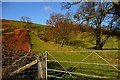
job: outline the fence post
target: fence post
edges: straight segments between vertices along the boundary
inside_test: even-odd
[[[47,63],[48,51],[45,52],[45,56],[46,60],[45,58],[46,62],[46,80],[47,80]]]
[[[38,62],[38,76],[39,80],[41,80],[43,78],[42,75],[42,66],[40,60]]]
[[[46,50],[46,52],[39,56],[38,57],[38,79],[41,80],[47,80],[47,56],[48,52]]]
[[[41,56],[38,56],[38,78],[39,80],[43,80],[44,79],[43,75],[43,71],[42,60],[43,56],[39,55]]]

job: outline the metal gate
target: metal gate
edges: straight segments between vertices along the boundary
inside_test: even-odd
[[[47,51],[44,53],[39,55],[35,58],[33,57],[25,58],[21,58],[21,60],[17,60],[16,64],[17,62],[19,65],[19,61],[23,61],[21,66],[14,66],[17,68],[13,68],[13,71],[7,76],[13,76],[11,77],[15,79],[13,80],[24,80],[27,76],[27,79],[29,75],[29,80],[56,80],[60,79],[67,80],[65,79],[72,80],[88,80],[88,79],[92,80],[97,79],[101,80],[106,79],[108,80],[109,79],[115,80],[120,78],[120,66],[118,65],[119,61],[119,55],[118,50],[90,50],[88,51]],[[34,78],[36,75],[36,78],[34,79],[31,78],[30,75],[35,75]],[[5,80],[7,79],[2,79]],[[24,66],[23,64],[24,62]],[[28,74],[28,76],[26,75]],[[17,74],[17,78],[16,76]]]
[[[46,52],[47,56],[47,69],[46,67],[47,78],[48,80],[51,79],[68,79],[75,80],[79,79],[81,80],[90,79],[94,80],[92,79],[119,79],[119,75],[120,69],[119,71],[120,66],[118,64],[119,58],[118,54],[118,50],[90,50],[88,51],[50,51]],[[114,59],[117,58],[116,60],[111,60]],[[115,57],[113,58],[110,57]],[[117,56],[114,56],[115,55]]]

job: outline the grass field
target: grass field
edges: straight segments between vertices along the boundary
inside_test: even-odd
[[[67,46],[61,47],[61,45],[52,43],[53,42],[45,42],[39,39],[36,33],[35,32],[31,32],[30,35],[31,38],[30,39],[31,45],[32,43],[32,48],[35,52],[36,53],[45,53],[43,52],[47,51],[49,52],[48,57],[49,60],[55,60],[55,59],[59,61],[77,62],[79,62],[91,53],[92,52],[68,52],[71,51],[77,50],[80,51],[89,50],[84,48],[83,49],[78,47],[77,49],[73,46]],[[76,72],[89,75],[103,76],[116,77],[118,76],[118,72],[115,68],[110,65],[105,66],[103,65],[88,64],[84,64],[70,63],[60,62],[60,64],[57,62],[48,62],[48,68],[53,69],[61,70],[68,69],[71,67],[75,67],[76,69],[72,72]],[[111,64],[114,65],[118,65],[118,60],[119,60],[118,56],[118,52],[113,52],[109,50],[109,52],[108,52],[104,50],[102,51],[104,52],[97,52],[97,54],[99,54],[101,56]],[[104,64],[108,64],[107,62],[102,59],[97,55],[94,53],[92,54],[87,58],[83,61],[81,62],[87,63],[91,63]],[[116,45],[111,48],[118,48],[117,41],[116,43],[117,39],[113,38],[110,38],[108,42],[105,46],[108,50],[110,48],[108,47],[107,47],[110,42],[112,41],[114,42],[110,45]],[[48,74],[52,74],[57,76],[59,76],[57,75],[61,73],[57,73],[53,71],[49,71]],[[65,77],[69,78],[71,76],[67,74]],[[53,52],[55,51],[67,51],[65,52]],[[75,76],[74,74],[74,77],[81,77],[79,76]],[[91,78],[90,76],[87,78]],[[119,67],[117,66],[116,66],[117,68]],[[112,39],[114,40],[111,40]]]
[[[39,38],[35,32],[33,31],[31,31],[29,35],[30,35],[30,43],[33,50],[37,53],[44,53],[46,51],[54,51],[58,50],[59,52],[59,50],[66,51],[74,49],[72,48],[74,47],[68,46],[61,47],[61,45],[59,44],[55,44],[52,42],[45,42],[39,39]]]

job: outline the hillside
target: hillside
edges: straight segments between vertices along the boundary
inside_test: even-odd
[[[64,45],[62,48],[60,43],[56,44],[52,41],[47,41],[47,43],[44,39],[46,39],[44,33],[47,27],[44,25],[32,23],[30,27],[29,28],[25,28],[22,26],[26,23],[22,22],[13,20],[4,20],[6,19],[2,20],[3,34],[4,36],[8,36],[8,38],[6,40],[9,38],[11,38],[8,40],[12,40],[10,41],[7,41],[7,44],[16,46],[22,50],[26,51],[25,52],[29,49],[27,48],[23,48],[22,45],[28,44],[28,42],[30,46],[31,44],[31,47],[36,53],[43,52],[47,50],[51,51],[54,50],[54,51],[57,50],[86,50],[90,49],[90,48],[95,46],[95,36],[94,36],[89,32],[83,32],[72,34],[72,35],[69,42],[71,43],[68,45]],[[117,38],[113,36],[109,38],[107,42],[104,46],[103,49],[119,49],[118,42],[119,44],[119,39],[117,39]],[[27,42],[24,44],[19,44],[22,42]],[[41,34],[43,38],[44,36],[44,38],[42,41],[41,36]],[[24,34],[24,31],[28,31],[27,32]],[[48,37],[51,36],[49,33]],[[22,47],[18,46],[16,45],[21,45],[21,46]],[[24,35],[26,34],[29,36]],[[105,34],[103,37],[104,38]],[[26,39],[27,36],[27,41]],[[10,42],[12,41],[13,41],[14,42]],[[21,36],[23,37],[20,37]]]
[[[47,26],[39,24],[31,23],[31,24],[29,28],[25,28],[23,27],[26,23],[19,21],[11,20],[7,20],[3,19],[2,22],[2,29],[1,27],[0,32],[2,32],[2,35],[0,36],[0,40],[2,40],[2,51],[3,55],[1,56],[5,57],[9,57],[7,56],[11,57],[10,56],[18,58],[16,57],[20,57],[18,56],[23,55],[29,51],[30,47],[30,39],[29,32],[32,31],[39,31],[37,30],[42,31],[44,32],[46,27]]]
[[[9,20],[3,19],[2,21],[2,25],[3,29],[5,27],[12,27],[19,28],[23,28],[23,27],[26,23],[19,21],[13,20]],[[45,27],[47,26],[43,25],[34,23],[31,23],[30,26],[30,28],[40,28],[41,30],[45,30]]]

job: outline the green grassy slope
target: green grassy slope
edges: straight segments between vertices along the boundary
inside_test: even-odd
[[[72,43],[76,45],[74,45],[68,46],[72,48],[71,50],[85,50],[95,46],[95,44],[96,40],[94,36],[87,36],[91,34],[87,32],[86,32],[82,32],[74,36],[74,39],[72,36],[71,41],[72,42],[74,42]],[[107,42],[104,46],[103,48],[106,49],[119,49],[118,45],[119,41],[116,37],[110,37]],[[41,44],[46,44],[44,45],[46,48],[44,49],[48,50],[59,50],[57,49],[62,50],[69,50],[69,48],[67,49],[65,44],[64,47],[60,47],[60,45],[58,44],[54,44],[51,42],[49,42],[45,43],[43,40]],[[22,27],[26,24],[24,23],[19,21],[11,20],[7,20],[3,19],[2,22],[2,24],[8,24],[12,26],[13,27],[21,28]],[[36,32],[40,29],[43,33],[45,31],[46,27],[45,25],[37,24],[33,23],[32,22],[31,27],[33,30],[33,32],[38,33]],[[40,41],[41,40],[37,41],[36,40],[36,45],[38,43],[39,45]],[[47,46],[52,46],[52,49],[49,47]],[[52,43],[52,45],[48,45],[51,44]],[[55,47],[58,46],[59,45],[59,47]],[[37,35],[36,33],[35,35]]]
[[[30,34],[31,40],[32,48],[36,54],[43,53],[46,51],[48,51],[49,52],[48,57],[49,60],[67,61],[70,62],[79,62],[84,59],[84,58],[90,54],[90,52],[83,52],[85,53],[81,52],[82,53],[78,52],[54,52],[55,51],[70,51],[77,50],[79,51],[84,50],[88,50],[89,49],[85,49],[87,48],[95,45],[95,38],[91,36],[82,38],[84,37],[81,35],[77,35],[79,36],[75,39],[82,41],[85,45],[89,45],[85,47],[82,47],[80,46],[76,48],[75,46],[70,46],[64,45],[62,48],[60,44],[55,44],[52,42],[45,42],[39,39],[36,33],[34,32],[36,31],[32,31]],[[113,67],[111,65],[107,66],[96,65],[86,64],[69,63],[59,62],[60,63],[56,62],[48,62],[48,68],[56,69],[60,70],[69,69],[70,67],[74,67],[77,69],[72,72],[75,72],[85,74],[91,75],[102,76],[114,77],[118,76],[118,71]],[[118,52],[109,52],[103,51],[105,52],[96,52],[111,64],[114,65],[118,65]],[[108,63],[99,57],[95,54],[93,53],[92,55],[87,58],[83,61],[81,62],[87,63],[91,63],[104,64],[108,64]],[[118,48],[118,44],[117,46],[118,40],[114,37],[110,37],[108,41],[105,46],[105,48],[109,49],[114,48]],[[55,72],[48,71],[48,74],[58,75]],[[71,76],[67,75],[65,77],[67,78]],[[90,43],[91,39],[93,42]],[[75,76],[73,77],[77,77],[79,76]],[[118,67],[119,66],[115,67],[118,68]],[[52,50],[53,52],[51,52]]]
[[[29,35],[30,35],[30,43],[33,50],[37,53],[42,53],[46,51],[61,51],[59,50],[67,51],[65,50],[69,51],[67,50],[73,50],[73,47],[69,46],[66,46],[66,45],[63,47],[62,48],[60,44],[55,44],[52,42],[45,42],[39,39],[39,38],[35,32],[33,31],[31,31]]]
[[[13,26],[13,27],[22,28],[26,23],[20,21],[12,20],[7,20],[3,19],[2,22],[2,24],[7,24]],[[31,28],[40,28],[41,30],[45,30],[46,26],[44,25],[33,23],[29,26],[31,26]]]

